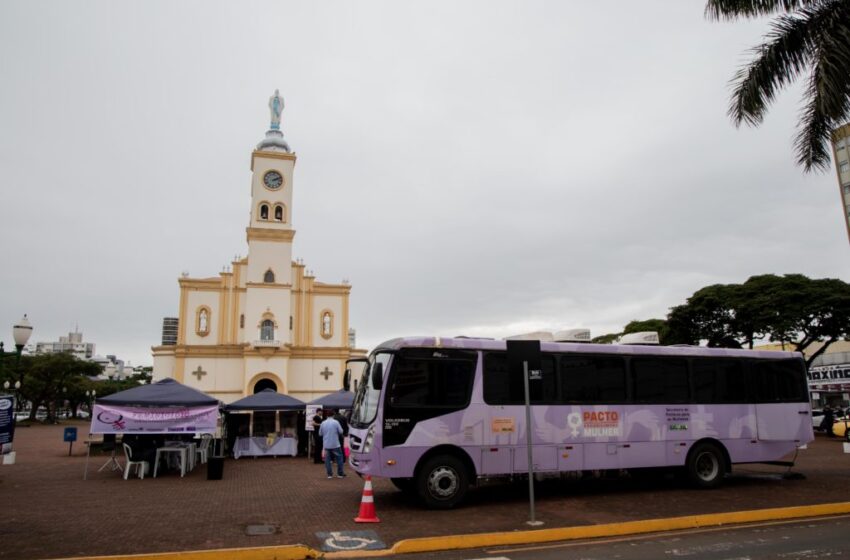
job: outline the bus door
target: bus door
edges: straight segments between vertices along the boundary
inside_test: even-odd
[[[805,403],[772,403],[770,404],[756,404],[757,430],[759,440],[770,441],[793,441],[806,442],[811,440],[812,428],[809,410]]]
[[[793,358],[776,360],[754,360],[752,364],[753,372],[752,379],[755,383],[756,411],[758,439],[766,441],[806,442],[813,440],[810,407],[805,369],[802,359]]]

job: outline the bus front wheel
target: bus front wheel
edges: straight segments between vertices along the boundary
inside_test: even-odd
[[[725,474],[725,461],[723,453],[717,446],[710,443],[700,443],[693,448],[689,454],[686,467],[688,478],[691,483],[697,487],[702,488],[713,488],[720,485]]]
[[[448,509],[453,507],[462,500],[467,491],[469,482],[466,468],[462,461],[453,455],[439,455],[429,459],[421,466],[416,477],[416,489],[419,496],[425,506],[431,509]]]

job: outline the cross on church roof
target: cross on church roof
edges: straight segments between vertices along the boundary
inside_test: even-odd
[[[197,377],[198,381],[200,381],[202,376],[207,374],[207,372],[203,370],[202,369],[200,365],[199,365],[195,371],[191,372],[191,373]]]
[[[319,374],[323,376],[325,380],[328,380],[329,376],[334,374],[333,373],[333,372],[329,370],[330,369],[326,366],[322,372]]]

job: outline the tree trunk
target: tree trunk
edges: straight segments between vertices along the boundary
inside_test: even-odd
[[[836,339],[832,338],[822,344],[824,345],[806,359],[806,363],[807,367],[810,367],[814,360],[826,352],[827,348],[834,342],[836,342]]]

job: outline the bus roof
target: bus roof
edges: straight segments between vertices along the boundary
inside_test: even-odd
[[[713,357],[785,358],[803,358],[800,352],[715,348],[692,346],[653,346],[582,343],[560,343],[542,341],[541,350],[545,352],[570,352],[604,354],[639,355],[664,355],[690,357],[694,356]],[[372,352],[414,347],[478,350],[506,350],[507,341],[479,338],[404,337],[389,340],[378,345]]]

